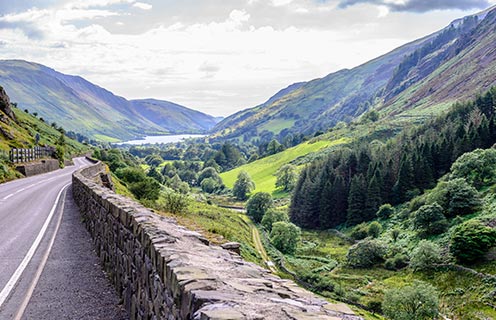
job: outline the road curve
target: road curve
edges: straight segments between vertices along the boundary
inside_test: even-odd
[[[91,240],[81,223],[78,211],[73,202],[70,186],[72,172],[90,164],[83,158],[75,158],[75,165],[45,174],[0,184],[0,320],[23,319],[126,319],[125,315],[118,305],[119,301],[98,264],[98,260],[93,250]]]

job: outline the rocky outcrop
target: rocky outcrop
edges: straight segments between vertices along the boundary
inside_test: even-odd
[[[74,173],[73,178],[73,193],[87,227],[91,234],[104,267],[122,298],[131,319],[268,319],[362,319],[347,312],[341,312],[323,299],[297,286],[294,282],[277,277],[261,267],[243,260],[238,254],[217,246],[211,246],[198,234],[176,224],[174,220],[157,215],[135,202],[117,194],[99,184],[100,174],[105,168],[99,163]]]
[[[10,102],[10,98],[9,97],[3,88],[3,87],[0,86],[0,111],[2,111],[6,116],[15,121],[16,121],[16,117],[11,108]],[[2,119],[3,118],[1,114],[0,115],[0,119]],[[1,121],[5,122],[6,118]]]

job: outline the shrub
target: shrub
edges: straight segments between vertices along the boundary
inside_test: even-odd
[[[376,221],[372,221],[368,226],[367,231],[367,235],[373,238],[375,238],[379,237],[380,233],[382,232],[382,228],[381,224]]]
[[[248,201],[246,207],[248,216],[250,216],[255,223],[259,223],[269,208],[271,208],[273,204],[272,198],[270,194],[266,192],[260,192],[253,195]]]
[[[272,225],[272,230],[270,234],[270,240],[272,244],[279,250],[284,253],[292,254],[296,251],[297,245],[299,241],[301,236],[301,232],[299,228],[295,225],[291,223],[287,222],[277,222]]]
[[[362,240],[366,238],[368,234],[368,226],[366,223],[363,223],[359,224],[354,227],[353,228],[350,235],[353,239],[358,240]]]
[[[435,203],[434,204],[424,205],[415,212],[413,216],[413,220],[414,228],[420,232],[424,236],[440,234],[446,231],[448,227],[448,223],[445,217],[442,212],[443,208],[439,204]]]
[[[393,215],[395,211],[394,207],[390,204],[385,204],[381,205],[376,213],[376,215],[379,219],[383,219],[383,220],[387,219]]]
[[[431,265],[441,263],[441,248],[433,242],[426,240],[421,240],[413,251],[411,257],[410,266],[414,271],[427,269]]]
[[[386,250],[386,246],[382,243],[377,240],[363,240],[356,244],[351,247],[348,252],[346,256],[347,261],[348,265],[354,268],[366,268],[371,267],[376,264],[382,262]]]
[[[484,256],[487,251],[492,247],[496,245],[496,230],[484,225],[479,221],[475,220],[471,220],[457,226],[452,235],[450,241],[450,251],[457,260],[462,263],[471,263]]]
[[[385,316],[392,320],[421,320],[434,319],[438,314],[438,295],[435,289],[432,285],[425,283],[421,281],[415,280],[413,285],[400,288],[387,290],[385,293],[382,308]]]
[[[472,185],[476,188],[479,189],[484,186],[493,185],[496,181],[496,149],[488,149],[484,150],[478,149],[472,152],[463,154],[452,164],[450,177],[451,179],[458,178],[464,178]]]
[[[190,200],[188,196],[184,194],[178,193],[171,191],[162,194],[160,198],[157,202],[157,204],[161,210],[175,214],[183,213],[188,206],[190,202]]]
[[[404,254],[399,253],[401,254],[396,254],[394,257],[390,258],[385,261],[384,267],[389,270],[398,270],[404,268],[408,265],[409,261],[408,257]]]
[[[397,228],[395,228],[391,230],[391,240],[392,238],[393,242],[396,242],[397,241],[401,233],[401,230]]]

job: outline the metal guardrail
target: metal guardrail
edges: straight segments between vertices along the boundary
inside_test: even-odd
[[[12,148],[9,153],[9,158],[12,163],[23,163],[33,161],[41,158],[52,157],[55,152],[55,147],[36,147],[28,149],[24,148]]]

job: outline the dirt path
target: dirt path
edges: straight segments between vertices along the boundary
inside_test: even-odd
[[[273,273],[277,273],[277,269],[275,268],[274,264],[270,259],[265,249],[261,240],[260,235],[258,230],[249,217],[244,214],[240,214],[240,217],[249,225],[251,229],[253,242],[255,246],[255,248],[261,256],[266,267]]]

